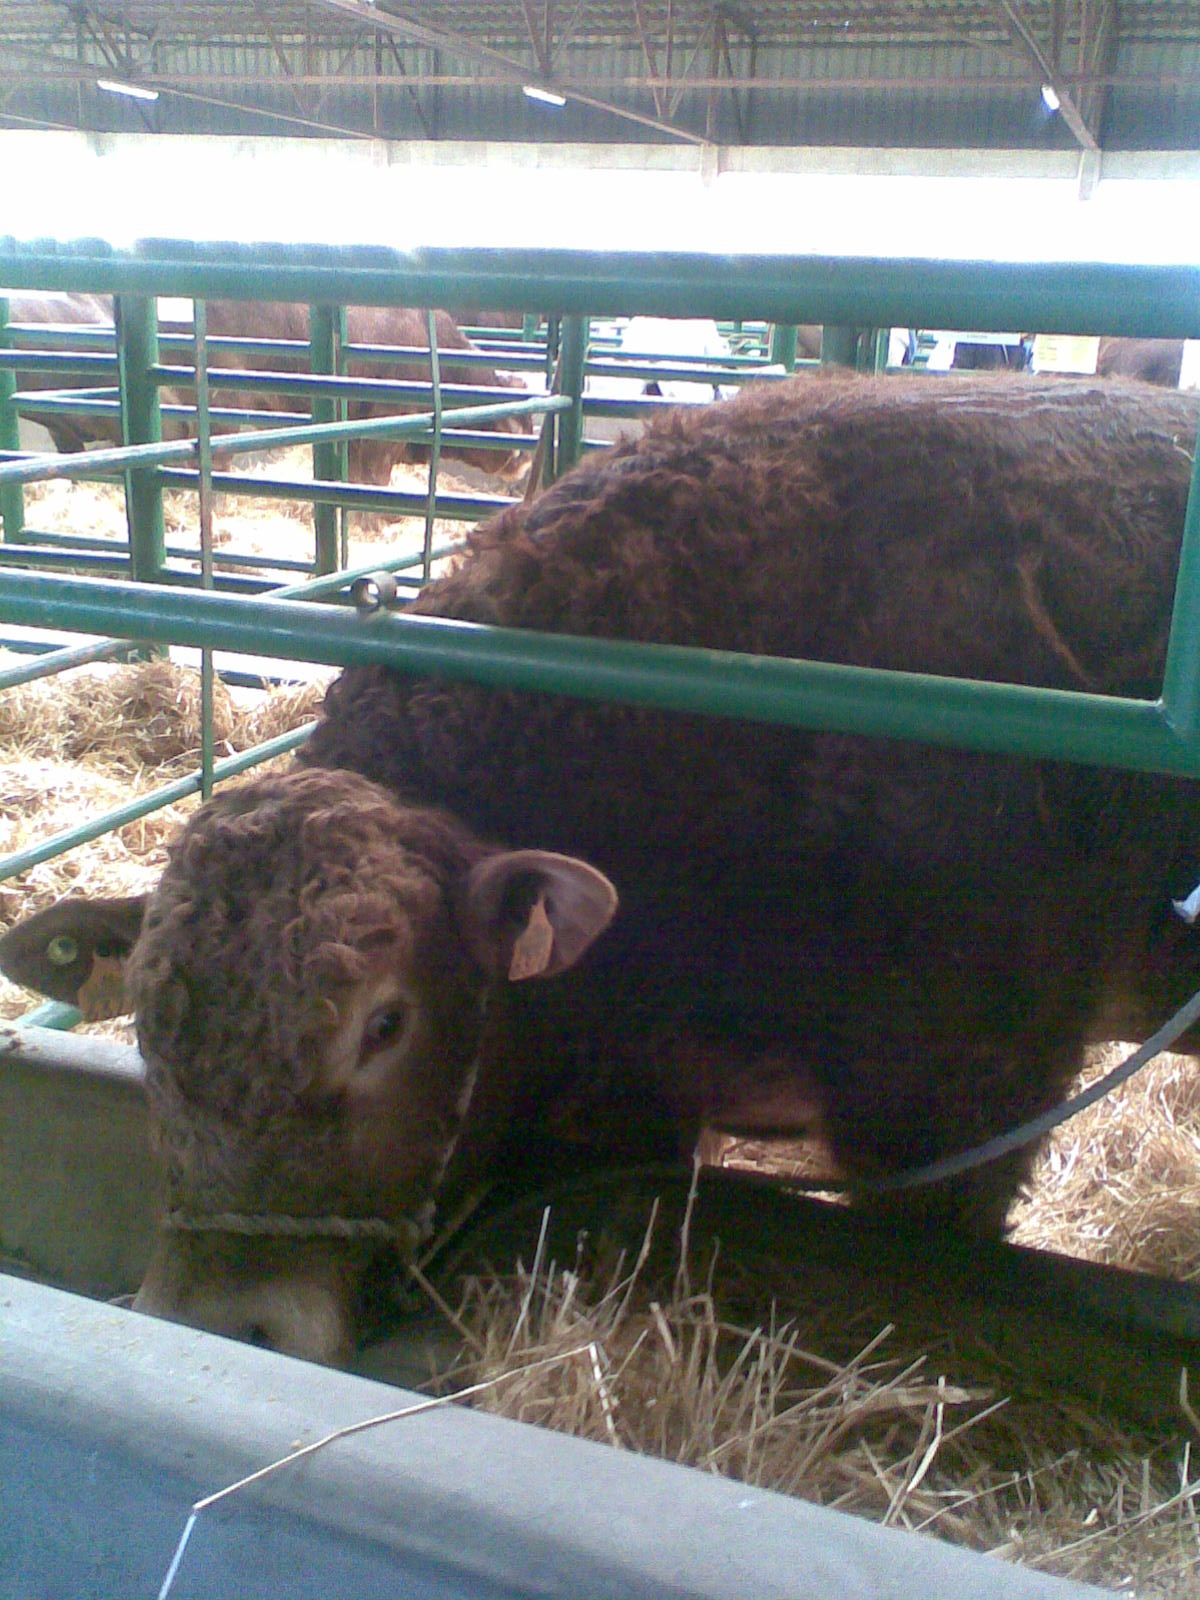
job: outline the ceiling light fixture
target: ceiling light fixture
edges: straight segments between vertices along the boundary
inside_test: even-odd
[[[524,94],[530,99],[560,108],[566,105],[566,97],[554,91],[533,84],[524,84],[522,88]]]
[[[156,101],[159,97],[159,91],[116,80],[96,79],[97,88],[116,95],[124,96],[146,101]]]

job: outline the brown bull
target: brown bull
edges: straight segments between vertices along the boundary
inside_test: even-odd
[[[290,340],[308,346],[308,307],[295,302],[209,301],[206,321],[210,337]],[[112,327],[113,307],[111,296],[40,292],[9,293],[10,322]],[[358,306],[347,308],[347,332],[352,342],[429,350],[426,312],[407,308]],[[524,390],[519,379],[486,366],[454,362],[452,353],[475,351],[448,313],[438,310],[435,323],[442,381],[479,387]],[[428,446],[394,439],[352,439],[347,450],[351,478],[386,486],[394,465],[428,459]],[[76,451],[91,443],[120,443],[119,416],[97,415],[39,417],[60,451]],[[210,352],[209,367],[278,373],[309,372],[307,352]],[[492,474],[510,477],[523,465],[520,452],[464,446],[447,439],[442,453]],[[427,355],[405,362],[356,360],[349,363],[347,375],[353,377],[423,380],[430,374]],[[211,403],[275,412],[308,409],[303,397],[214,390]],[[347,405],[348,420],[363,420],[429,407],[427,403],[414,404],[352,400]],[[19,374],[18,386],[26,390],[72,388],[84,384],[78,376],[28,371]],[[531,424],[521,419],[507,418],[481,424],[482,429],[504,436],[526,433]],[[192,392],[165,388],[160,395],[165,404],[190,402]],[[184,431],[168,419],[162,431],[169,437]],[[165,330],[185,325],[165,323]]]
[[[111,333],[113,322],[112,297],[94,294],[47,291],[3,291],[9,307],[9,323],[97,328],[97,333]],[[82,450],[88,442],[120,443],[119,415],[79,415],[41,414],[35,419],[50,434],[56,449],[64,453]],[[116,376],[90,382],[77,373],[60,373],[44,370],[17,370],[17,389],[24,391],[42,391],[89,387],[116,390]],[[93,350],[112,350],[111,338],[97,338]],[[28,348],[28,341],[23,340],[20,348]]]
[[[207,307],[208,336],[296,341],[308,346],[310,313],[304,304],[283,302],[213,301]],[[347,334],[351,343],[429,349],[426,312],[410,308],[355,306],[347,307]],[[487,388],[524,390],[520,380],[485,366],[455,362],[452,353],[475,351],[448,312],[437,311],[435,327],[441,381]],[[348,442],[348,465],[350,478],[387,486],[394,465],[428,460],[429,446],[400,439],[360,438]],[[284,373],[308,372],[307,353],[214,352],[210,353],[209,367]],[[406,361],[354,359],[347,364],[347,377],[417,381],[429,378],[429,360],[424,354]],[[447,439],[441,453],[492,474],[510,477],[523,465],[520,452],[464,446]],[[215,389],[211,400],[217,405],[251,406],[268,411],[305,410],[306,402],[294,396]],[[353,400],[347,402],[347,420],[358,421],[431,408],[430,402]],[[530,424],[522,419],[506,418],[480,424],[484,431],[505,435],[525,434]]]
[[[1099,345],[1096,370],[1099,375],[1135,378],[1164,387],[1177,388],[1180,380],[1184,341],[1180,339],[1143,339],[1120,337],[1102,337]]]
[[[51,907],[0,942],[3,970],[60,998],[94,995],[124,951],[165,1187],[166,1226],[140,1305],[324,1359],[344,1356],[354,1338],[353,1293],[374,1246],[327,1236],[338,1220],[412,1237],[441,1209],[497,1175],[520,1188],[565,1171],[686,1155],[703,1127],[821,1135],[843,1173],[860,1183],[972,1145],[1054,1104],[1097,1039],[1141,1035],[1186,997],[1200,978],[1198,939],[1171,909],[1200,879],[1200,789],[1183,780],[403,677],[364,667],[337,679],[301,768],[223,793],[189,821],[150,900]],[[480,527],[457,571],[424,590],[414,610],[470,621],[1154,698],[1160,685],[1197,420],[1196,400],[1128,384],[994,377],[797,381],[659,420],[642,439],[586,461],[537,499]],[[1019,1155],[906,1200],[934,1218],[996,1229],[1028,1163]],[[245,1235],[265,1217],[313,1231],[298,1242]]]

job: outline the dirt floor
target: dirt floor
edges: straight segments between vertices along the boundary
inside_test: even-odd
[[[476,1402],[518,1417],[729,1474],[1130,1594],[1173,1600],[1200,1595],[1200,1418],[1184,1387],[1177,1415],[1153,1431],[1137,1430],[1064,1394],[1012,1395],[1001,1371],[963,1365],[944,1338],[901,1339],[867,1285],[848,1285],[846,1305],[764,1302],[734,1317],[709,1268],[699,1275],[683,1251],[669,1295],[621,1260],[591,1271],[535,1256],[515,1272],[472,1277],[446,1318],[460,1340],[454,1382],[511,1374]],[[1193,1281],[1200,1279],[1200,1075],[1191,1061],[1169,1055],[1054,1135],[1011,1222],[1020,1242]],[[153,662],[127,667],[92,667],[0,695],[0,853],[7,854],[92,817],[195,767],[200,746],[196,674],[172,664]],[[186,800],[0,883],[0,915],[5,925],[67,892],[131,893],[153,884],[168,840],[195,801]],[[217,695],[218,754],[257,742],[314,715],[325,673],[267,694],[241,690]],[[309,513],[225,497],[217,508],[217,545],[277,554],[312,549]],[[28,492],[28,523],[118,539],[125,529],[119,490],[57,483]],[[416,525],[379,523],[350,529],[352,563],[420,537]],[[194,539],[195,501],[175,494],[168,505],[170,542]],[[31,997],[0,981],[0,1016],[27,1012]],[[534,1376],[521,1369],[550,1353],[561,1358]],[[1094,1061],[1093,1073],[1117,1057],[1117,1046]],[[98,1026],[128,1038],[127,1021]],[[761,1151],[732,1155],[761,1165]]]

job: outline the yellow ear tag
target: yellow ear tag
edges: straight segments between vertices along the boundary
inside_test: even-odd
[[[545,909],[545,896],[541,893],[531,909],[526,926],[514,944],[508,975],[511,982],[539,976],[549,967],[553,951],[554,933]]]
[[[124,1014],[129,1008],[126,1000],[122,961],[117,958],[94,956],[90,974],[78,991],[76,1002],[86,1023],[106,1020]]]

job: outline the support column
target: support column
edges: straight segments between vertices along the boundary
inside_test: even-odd
[[[161,439],[161,418],[158,389],[150,371],[158,362],[156,301],[152,296],[122,295],[115,296],[116,333],[124,444],[160,443]],[[161,483],[155,467],[129,468],[125,474],[126,500],[132,575],[138,581],[160,580],[166,556]]]
[[[336,371],[335,316],[333,308],[328,306],[310,306],[310,361],[313,375],[334,375]],[[337,510],[335,506],[316,504],[314,510],[316,573],[321,576],[336,571],[338,562]],[[334,480],[339,476],[340,452],[337,442],[323,441],[312,445],[313,476],[319,479]],[[311,405],[313,423],[329,423],[336,420],[336,402],[330,398],[314,396]]]
[[[820,362],[822,366],[832,366],[854,368],[857,362],[858,338],[858,328],[850,327],[825,325],[822,330]]]
[[[793,372],[795,368],[797,349],[797,327],[793,324],[773,324],[770,339],[770,360],[773,365],[781,365],[789,372]]]
[[[561,392],[572,399],[572,410],[561,414],[558,420],[559,440],[557,470],[560,474],[568,470],[580,459],[582,438],[582,400],[589,333],[589,317],[572,315],[563,318],[561,353]]]
[[[13,369],[0,369],[0,449],[15,451],[20,449],[18,413],[12,399],[17,387],[17,375]],[[20,484],[10,484],[0,489],[0,517],[3,523],[2,538],[8,542],[20,542],[24,526],[24,512],[23,489]],[[8,347],[10,343],[7,333],[9,318],[9,301],[0,295],[0,347]]]

